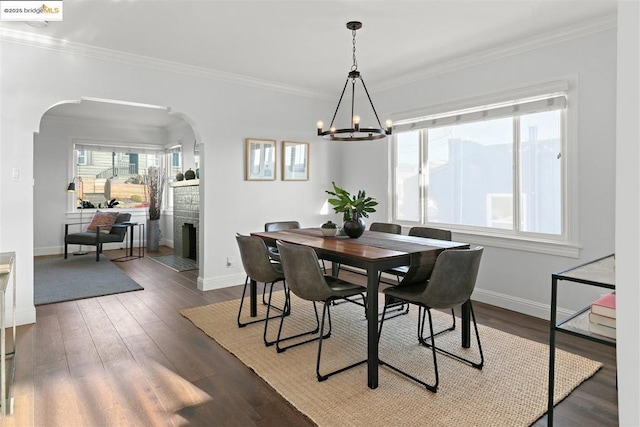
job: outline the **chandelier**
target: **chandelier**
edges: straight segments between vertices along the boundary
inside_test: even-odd
[[[321,121],[317,121],[317,133],[325,139],[336,141],[360,141],[380,139],[392,134],[392,123],[390,119],[385,122],[386,128],[382,127],[381,123],[365,84],[358,69],[356,57],[356,31],[362,27],[362,23],[357,21],[350,21],[345,26],[352,31],[353,43],[352,53],[353,63],[344,86],[328,130],[323,130],[324,123]],[[360,116],[355,114],[355,90],[357,81],[361,82],[378,124],[378,128],[366,128],[360,126]],[[342,101],[349,82],[351,82],[351,105],[350,128],[335,129],[334,122]]]

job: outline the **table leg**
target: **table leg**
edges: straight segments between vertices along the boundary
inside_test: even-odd
[[[334,277],[338,277],[339,271],[339,264],[335,262],[332,262],[332,276]]]
[[[130,239],[129,256],[132,257],[133,257],[133,253],[134,237],[134,226],[132,225],[129,226],[130,235]]]
[[[254,279],[250,279],[250,316],[252,317],[256,317],[257,315],[257,283]]]
[[[470,348],[470,331],[471,327],[470,326],[471,321],[470,310],[470,301],[466,301],[462,306],[462,311],[461,318],[462,328],[461,332],[462,336],[461,338],[462,342],[462,348]]]
[[[367,306],[366,310],[367,316],[367,345],[368,349],[367,354],[368,368],[367,375],[369,388],[374,389],[378,387],[378,297],[378,268],[371,266],[367,266]]]

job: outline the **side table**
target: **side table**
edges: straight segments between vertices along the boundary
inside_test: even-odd
[[[555,368],[555,339],[556,332],[561,332],[614,347],[616,346],[616,340],[592,333],[588,330],[584,330],[570,325],[569,322],[582,316],[588,316],[590,305],[560,321],[557,321],[557,290],[559,281],[569,281],[612,290],[615,290],[615,256],[614,254],[559,272],[552,274],[551,312],[549,346],[549,370],[547,426],[553,427]]]
[[[124,223],[114,224],[113,227],[123,228],[127,228],[128,240],[125,236],[124,243],[125,241],[125,255],[111,260],[115,262],[124,262],[144,257],[144,248],[145,230],[144,223],[130,222],[122,222]],[[137,255],[134,255],[134,230],[137,225],[138,229],[138,248]]]

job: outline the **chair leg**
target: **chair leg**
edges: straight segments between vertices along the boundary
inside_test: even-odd
[[[330,301],[325,301],[323,307],[323,312],[318,343],[318,350],[317,357],[316,370],[317,380],[320,382],[324,381],[329,378],[329,377],[365,363],[368,361],[366,360],[362,360],[354,363],[347,366],[323,375],[320,372],[321,357],[325,319],[325,314],[328,319],[329,323],[329,327],[330,331],[331,329]]]
[[[472,305],[470,302],[470,308],[471,314],[476,336],[480,357],[480,362],[475,362],[469,359],[464,358],[461,356],[443,349],[436,347],[433,349],[444,355],[452,358],[468,365],[474,368],[481,370],[484,364],[484,358],[475,316]],[[420,342],[423,346],[430,347],[433,345],[433,339],[431,345],[424,340]],[[448,330],[444,330],[442,331],[435,334],[437,335]],[[433,335],[433,330],[431,332]],[[430,316],[430,310],[429,313]]]
[[[67,259],[68,255],[68,245],[65,241],[64,250],[64,259]]]
[[[283,308],[276,307],[271,304],[274,283],[271,284],[269,294],[269,298],[267,304],[267,311],[265,320],[265,324],[263,334],[263,341],[266,347],[268,347],[276,343],[278,340],[272,341],[267,340],[268,328],[269,320],[288,316],[291,312],[291,303],[290,292],[288,288],[286,287],[286,283],[284,282],[284,286],[285,302]],[[281,314],[274,316],[270,316],[270,312],[271,308],[281,312]]]
[[[431,337],[428,336],[424,337],[424,330],[425,314],[425,310],[423,307],[419,307],[418,332],[418,341],[423,345],[429,347],[429,344],[425,341]],[[456,328],[456,322],[455,315],[453,307],[451,310],[452,318],[452,325],[446,328],[435,333],[435,337],[443,333],[457,329]]]
[[[102,252],[102,245],[100,244],[96,246],[96,262],[99,262],[100,253]]]
[[[295,343],[284,347],[280,346],[280,342],[286,341],[304,336],[318,333],[320,326],[320,322],[316,304],[316,302],[313,302],[314,311],[315,313],[316,327],[312,330],[296,334],[288,337],[282,338],[282,330],[285,316],[284,311],[281,317],[277,338],[275,342],[276,346],[276,350],[279,354],[287,350],[287,349],[311,342],[323,338],[329,338],[331,334],[331,327],[327,334],[323,336],[321,335],[318,337]]]
[[[269,314],[269,306],[267,312],[267,317],[259,319],[248,322],[243,323],[240,319],[241,319],[242,311],[245,298],[246,292],[250,278],[247,275],[245,282],[241,299],[240,306],[238,311],[237,320],[238,327],[242,328],[248,325],[260,322],[267,321]],[[287,305],[288,303],[286,298],[285,301],[285,305],[284,310],[288,312]],[[281,316],[277,315],[270,318],[276,318]],[[273,282],[270,287],[273,288]],[[280,310],[279,308],[275,307],[275,309]],[[265,284],[266,289],[267,284]]]
[[[430,336],[432,344],[432,354],[434,367],[435,381],[432,385],[428,383],[382,360],[379,360],[380,365],[388,367],[394,371],[424,386],[428,390],[436,394],[438,388],[439,380],[436,351],[434,341],[433,325],[431,321],[431,314],[429,310],[429,323],[431,332]],[[380,339],[381,333],[387,308],[387,304],[385,304],[382,315],[382,318],[380,322],[378,333],[378,342]]]

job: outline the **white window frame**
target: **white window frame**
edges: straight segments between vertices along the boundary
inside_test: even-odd
[[[454,234],[454,239],[475,244],[579,258],[580,250],[578,231],[578,208],[577,204],[578,186],[578,146],[577,141],[578,113],[578,79],[576,74],[561,79],[534,84],[530,86],[511,89],[503,92],[488,94],[470,99],[432,106],[425,108],[393,115],[394,126],[418,117],[425,117],[452,111],[456,111],[542,95],[546,93],[565,92],[567,97],[567,106],[563,113],[563,129],[565,133],[561,144],[562,178],[561,198],[562,202],[562,232],[559,236],[528,232],[505,232],[495,228],[467,226],[456,224],[430,223],[425,221],[425,202],[421,203],[421,218],[419,222],[397,220],[395,169],[397,159],[395,137],[389,147],[389,173],[390,215],[393,221],[407,227],[422,225],[450,229]],[[423,138],[421,134],[420,197],[424,201],[426,197],[426,153],[423,153]],[[514,204],[520,203],[517,187],[518,183],[514,182]],[[518,147],[514,146],[514,161],[518,161]],[[514,222],[520,219],[514,216]],[[519,178],[514,173],[514,180]],[[515,212],[520,210],[519,204]]]

